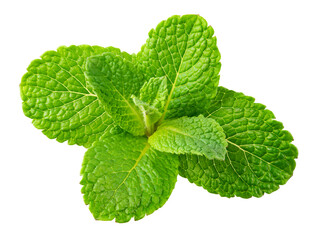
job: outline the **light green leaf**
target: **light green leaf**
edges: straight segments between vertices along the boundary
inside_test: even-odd
[[[149,37],[145,44],[137,55],[139,64],[145,73],[147,78],[167,76],[169,96],[165,105],[161,121],[165,118],[177,118],[183,116],[193,116],[198,115],[208,108],[209,99],[213,98],[216,94],[219,79],[220,63],[220,54],[216,45],[216,37],[213,37],[214,31],[212,27],[207,24],[206,20],[198,15],[185,15],[183,16],[174,16],[162,22],[154,29],[149,32]]]
[[[22,106],[25,115],[33,120],[34,127],[42,129],[44,134],[51,139],[55,138],[60,142],[68,141],[69,144],[76,144],[90,147],[94,141],[98,140],[100,136],[109,131],[114,124],[110,117],[106,114],[104,108],[91,88],[86,81],[83,70],[83,67],[88,57],[101,54],[109,51],[126,56],[126,53],[121,53],[120,50],[112,47],[108,48],[104,48],[95,46],[80,45],[82,46],[59,47],[56,51],[49,51],[43,54],[41,58],[33,61],[29,66],[26,73],[23,77],[20,86],[21,95],[23,102]],[[130,60],[133,57],[129,56]]]
[[[184,117],[177,119],[166,120],[158,127],[156,132],[151,136],[149,138],[149,144],[154,148],[160,151],[181,154],[187,153],[206,156],[209,159],[214,159],[224,160],[225,158],[227,144],[223,130],[215,120],[207,118],[201,115],[197,117]]]
[[[121,128],[135,135],[145,135],[145,128],[142,115],[131,99],[131,94],[138,95],[141,88],[145,81],[142,74],[141,74],[136,65],[123,57],[112,53],[104,53],[103,55],[90,57],[87,62],[85,75],[86,75],[89,82],[93,87],[99,98],[104,106],[106,111]]]
[[[161,112],[162,112],[166,102],[168,94],[167,83],[167,78],[165,77],[160,77],[156,78],[151,78],[147,83],[146,81],[140,90],[140,99],[145,102],[156,108]]]
[[[145,127],[147,137],[148,136],[149,136],[153,133],[155,129],[155,125],[154,125],[160,118],[162,114],[159,112],[157,108],[152,106],[145,102],[144,102],[136,97],[137,96],[132,95],[131,97],[135,105],[141,110],[143,116]]]
[[[265,193],[270,193],[278,189],[280,185],[285,184],[291,177],[296,164],[295,159],[298,155],[297,148],[290,142],[294,140],[289,132],[284,130],[282,123],[274,120],[274,115],[261,104],[254,103],[254,98],[220,87],[219,87],[217,95],[212,101],[206,117],[214,119],[223,127],[228,142],[227,153],[225,161],[209,160],[204,157],[192,155],[184,155],[180,156],[180,175],[187,178],[191,182],[206,189],[210,192],[219,194],[226,197],[232,197],[237,196],[245,198],[256,197],[260,197]]]
[[[176,183],[178,171],[178,156],[167,153],[158,152],[150,147],[145,137],[136,137],[126,133],[107,138],[102,142],[97,142],[86,152],[81,173],[83,176],[81,183],[83,186],[82,191],[85,203],[89,205],[90,210],[97,220],[116,220],[116,222],[127,222],[133,217],[138,220],[153,212],[165,204],[171,193]]]

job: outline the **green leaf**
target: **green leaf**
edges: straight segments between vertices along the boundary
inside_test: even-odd
[[[140,90],[140,98],[142,101],[147,103],[154,107],[155,107],[161,112],[162,112],[166,102],[168,94],[167,83],[167,78],[165,77],[159,77],[155,78],[152,78],[148,81],[144,83],[144,84]]]
[[[225,158],[227,144],[223,130],[215,120],[201,116],[195,117],[184,117],[177,119],[166,120],[159,126],[157,130],[149,139],[149,144],[154,148],[160,151],[181,154],[187,153],[206,156],[209,159],[214,159],[224,160]]]
[[[142,115],[131,99],[131,94],[138,95],[140,89],[145,81],[143,76],[135,64],[119,55],[112,53],[104,53],[103,55],[90,57],[87,61],[85,74],[89,82],[93,87],[99,98],[104,106],[106,111],[121,128],[137,136],[145,134],[145,128]]]
[[[114,124],[111,118],[105,112],[104,108],[91,88],[86,81],[83,70],[84,65],[88,57],[101,54],[108,51],[127,56],[126,53],[121,53],[120,50],[112,47],[108,48],[104,48],[95,46],[80,45],[82,46],[59,47],[56,51],[49,51],[43,54],[40,59],[34,60],[27,69],[28,72],[23,76],[20,86],[21,95],[23,102],[22,106],[25,115],[33,120],[34,127],[42,129],[44,134],[51,139],[55,138],[60,142],[68,141],[69,144],[76,144],[88,147],[101,136],[110,130]]]
[[[137,96],[132,95],[131,97],[135,105],[141,110],[143,117],[145,126],[146,134],[147,135],[149,136],[153,133],[155,129],[155,125],[154,125],[160,118],[162,114],[159,112],[157,108],[152,106],[145,102],[144,102],[136,97]]]
[[[149,37],[145,44],[137,56],[139,63],[147,78],[167,76],[169,96],[165,105],[161,121],[165,118],[177,118],[183,116],[193,116],[198,115],[208,108],[209,99],[213,98],[216,94],[219,79],[220,63],[220,54],[216,45],[216,37],[213,37],[214,31],[212,27],[207,24],[206,20],[198,15],[186,15],[182,16],[174,16],[162,22],[154,29],[149,32]]]
[[[127,222],[133,217],[138,220],[153,212],[165,204],[171,193],[176,183],[178,171],[178,156],[167,153],[159,152],[151,148],[147,141],[147,137],[136,137],[126,133],[107,138],[102,142],[97,142],[86,152],[81,173],[83,176],[81,183],[83,186],[82,191],[85,203],[89,205],[90,210],[97,220],[112,220],[115,218],[116,222]]]
[[[295,159],[298,155],[297,148],[290,142],[294,140],[289,132],[283,129],[283,124],[275,120],[274,114],[270,111],[265,109],[265,105],[254,103],[254,98],[220,87],[219,87],[217,95],[211,103],[211,106],[206,116],[215,120],[223,127],[228,142],[227,153],[225,161],[209,160],[204,157],[192,155],[184,155],[180,156],[180,166],[179,171],[181,176],[188,178],[189,181],[204,188],[210,192],[219,194],[225,197],[232,197],[237,196],[245,198],[256,197],[260,197],[265,193],[270,193],[278,189],[280,185],[285,184],[291,177],[296,164]]]

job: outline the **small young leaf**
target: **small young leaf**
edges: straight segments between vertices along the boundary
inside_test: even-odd
[[[206,156],[209,159],[214,159],[224,160],[225,158],[227,144],[223,130],[215,120],[201,116],[195,117],[184,117],[177,119],[166,120],[160,125],[155,133],[149,138],[149,142],[152,147],[160,151],[181,154],[188,153]]]
[[[49,51],[43,54],[40,59],[34,60],[29,66],[26,73],[23,77],[20,86],[23,110],[26,116],[33,119],[33,123],[36,128],[42,129],[44,134],[51,139],[54,138],[60,142],[68,141],[69,144],[76,144],[90,147],[94,141],[98,140],[100,136],[109,131],[114,124],[111,118],[105,112],[104,108],[91,88],[86,81],[83,70],[83,67],[88,57],[101,54],[105,52],[113,52],[127,57],[127,53],[123,53],[118,49],[112,47],[108,48],[104,48],[96,46],[81,45],[81,46],[60,47],[55,51]],[[130,55],[128,58],[133,59]]]
[[[161,121],[165,118],[175,118],[185,116],[193,116],[198,115],[208,108],[209,99],[213,98],[216,94],[219,79],[220,63],[220,54],[216,45],[216,38],[213,37],[214,31],[212,27],[207,24],[206,20],[198,15],[185,15],[183,16],[173,16],[166,20],[161,22],[157,27],[149,32],[149,37],[145,44],[137,56],[139,64],[145,73],[147,78],[167,76],[169,94],[163,111],[163,115]]]
[[[152,106],[157,108],[160,112],[162,112],[166,102],[168,94],[167,83],[167,78],[165,77],[159,77],[155,78],[151,78],[147,83],[146,81],[140,90],[140,100],[147,103]]]
[[[156,107],[152,106],[145,102],[144,102],[136,97],[137,96],[132,95],[131,97],[134,103],[141,111],[143,115],[144,123],[145,123],[146,135],[150,135],[154,132],[155,128],[155,125],[154,125],[160,118],[162,114],[160,113]]]
[[[103,142],[97,142],[86,152],[81,173],[83,176],[81,183],[83,186],[82,191],[85,203],[89,205],[90,210],[97,220],[112,220],[115,218],[116,222],[127,222],[133,217],[138,220],[160,208],[168,199],[176,183],[178,171],[178,156],[168,153],[159,152],[151,148],[145,137],[136,137],[127,133],[123,133],[109,138],[105,138]]]
[[[106,111],[121,128],[137,136],[145,135],[145,128],[142,114],[134,104],[131,98],[131,94],[138,95],[141,88],[145,81],[142,74],[141,74],[136,65],[121,56],[111,53],[104,53],[103,55],[90,57],[87,61],[85,74],[89,83],[93,86],[96,93],[104,106]]]
[[[260,197],[265,193],[270,193],[278,189],[280,185],[285,184],[291,177],[296,164],[295,159],[298,155],[297,148],[290,142],[294,139],[289,132],[284,130],[282,123],[274,120],[274,115],[261,104],[254,103],[254,98],[220,87],[219,87],[217,95],[211,102],[211,106],[206,115],[209,118],[215,119],[223,128],[228,142],[227,153],[225,161],[209,160],[204,157],[192,155],[180,155],[180,175],[187,178],[191,182],[202,187],[212,193],[216,193],[226,197],[232,197],[237,196],[245,198],[256,197]]]

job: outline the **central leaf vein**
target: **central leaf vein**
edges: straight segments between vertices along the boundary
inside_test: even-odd
[[[135,163],[132,168],[128,171],[127,170],[127,174],[126,176],[116,189],[115,188],[114,192],[110,198],[107,202],[109,203],[114,197],[119,188],[125,183],[132,172],[137,166],[140,161],[149,149],[150,147],[149,143],[147,142],[145,146],[141,152],[139,156],[136,160]]]

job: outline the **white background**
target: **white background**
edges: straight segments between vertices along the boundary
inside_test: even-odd
[[[69,0],[55,1],[10,1],[0,2],[0,66],[1,72],[0,117],[0,239],[92,239],[284,239],[314,239],[314,187],[313,122],[314,38],[314,28],[313,1],[239,1],[158,0],[154,1],[75,1]],[[84,44],[107,46],[114,46],[131,53],[138,52],[145,41],[149,30],[165,19],[175,14],[183,15],[190,13],[200,14],[214,27],[222,57],[221,80],[219,84],[255,97],[257,102],[265,104],[294,136],[299,155],[294,176],[283,186],[273,194],[247,200],[238,198],[227,199],[210,193],[180,177],[169,201],[159,210],[140,221],[123,224],[95,221],[82,200],[79,172],[85,149],[50,140],[31,125],[31,120],[23,115],[19,93],[20,80],[30,62],[48,50],[54,50],[61,45]]]

